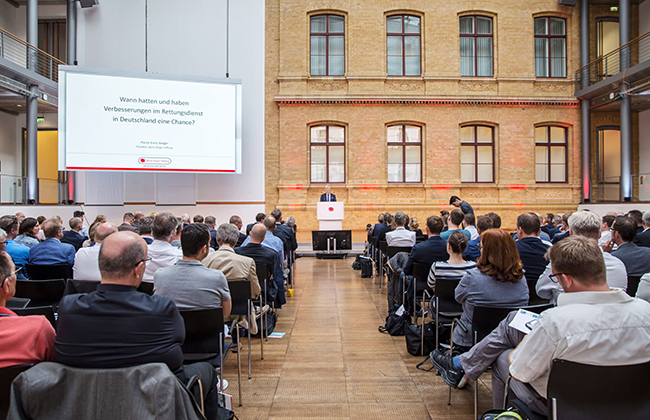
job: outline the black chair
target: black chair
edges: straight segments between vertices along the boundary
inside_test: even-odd
[[[249,369],[251,364],[251,337],[250,322],[257,322],[251,313],[251,292],[249,280],[240,280],[236,281],[228,281],[232,304],[231,315],[246,316],[249,322],[248,335],[248,357]],[[237,351],[239,401],[239,405],[242,405],[241,397],[242,393],[241,388],[241,364],[240,357],[241,351]],[[235,333],[237,338],[238,348],[240,343],[239,326],[235,320],[231,334]]]
[[[379,288],[381,292],[382,287],[384,272],[384,264],[388,261],[387,254],[387,241],[378,241],[379,259]]]
[[[74,279],[70,279],[66,282],[66,286],[64,292],[64,296],[72,294],[90,293],[95,291],[97,288],[97,286],[102,283],[100,281],[82,280]]]
[[[389,259],[391,258],[399,252],[403,252],[410,253],[412,249],[412,247],[403,247],[391,246],[387,246],[386,253]]]
[[[417,312],[418,314],[417,305],[420,300],[421,302],[422,316],[425,317],[424,304],[432,295],[432,290],[428,287],[427,282],[431,266],[426,264],[418,263],[414,263],[412,271],[412,285],[411,285],[413,292],[413,311],[414,319],[417,320]]]
[[[21,298],[13,297],[7,301],[5,307],[11,310],[17,309],[21,309],[27,307],[30,302],[30,298]]]
[[[416,236],[416,244],[418,244],[427,240],[429,238],[425,236]]]
[[[55,330],[57,330],[57,320],[55,316],[55,312],[53,306],[41,306],[39,307],[29,307],[21,309],[15,309],[14,311],[17,315],[22,316],[41,315],[45,316]]]
[[[65,289],[66,281],[62,279],[54,279],[50,280],[17,280],[16,285],[16,290],[15,297],[27,298],[31,299],[28,307],[43,306],[53,306],[56,312],[59,302],[63,296]]]
[[[528,279],[527,277],[527,283],[529,291],[529,305],[532,305],[545,304],[549,302],[549,300],[539,297],[536,292],[536,286],[538,279],[539,278],[532,279]]]
[[[154,284],[151,282],[145,282],[143,281],[137,289],[140,292],[145,293],[149,295],[153,295],[154,289]]]
[[[441,326],[450,327],[454,320],[462,315],[463,310],[462,305],[457,302],[455,298],[455,290],[460,282],[460,278],[448,278],[437,276],[436,279],[434,296],[435,302],[435,318],[437,326]],[[440,349],[439,329],[436,327],[436,349]]]
[[[6,367],[0,369],[0,419],[5,419],[7,416],[10,401],[11,385],[14,379],[21,373],[34,366],[34,363],[24,364]]]
[[[64,279],[72,278],[72,268],[68,263],[45,265],[26,263],[27,277],[32,280]]]
[[[627,280],[627,292],[629,296],[634,297],[635,297],[637,292],[640,281],[640,280],[642,276],[634,276],[628,275]]]

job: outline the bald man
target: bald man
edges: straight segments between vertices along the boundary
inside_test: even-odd
[[[99,269],[98,260],[102,242],[110,235],[118,232],[118,227],[108,222],[100,224],[96,229],[95,234],[95,245],[90,247],[81,248],[77,251],[73,268],[73,278],[77,280],[86,280],[101,281],[101,275]]]
[[[265,238],[267,230],[264,225],[259,223],[254,225],[250,232],[250,239],[247,245],[236,248],[235,249],[236,254],[247,256],[254,259],[256,265],[266,265],[268,268],[268,273],[272,275],[277,256],[276,252],[270,248],[263,246],[262,243]]]
[[[216,388],[216,371],[210,364],[202,362],[184,366],[181,345],[185,338],[184,322],[174,302],[168,297],[147,294],[136,291],[141,283],[148,260],[148,249],[145,241],[133,232],[123,231],[109,235],[103,242],[99,254],[99,267],[101,274],[101,283],[95,292],[65,296],[59,304],[58,331],[55,343],[56,361],[66,365],[80,368],[103,369],[129,367],[149,363],[165,363],[184,384],[192,375],[199,375],[203,386],[206,418],[215,418],[218,404]]]

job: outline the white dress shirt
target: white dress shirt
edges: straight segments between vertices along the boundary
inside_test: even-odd
[[[147,264],[143,279],[143,281],[153,282],[154,274],[158,269],[174,265],[178,261],[182,259],[182,250],[173,246],[168,242],[155,239],[148,247],[148,257],[152,259]]]
[[[471,239],[469,240],[475,240],[479,238],[479,235],[476,227],[471,225],[466,227],[465,226],[465,230],[471,233]]]
[[[388,246],[402,247],[411,247],[415,245],[416,241],[416,233],[413,231],[409,231],[404,228],[406,227],[398,227],[393,231],[386,233],[386,240]]]
[[[98,258],[101,246],[100,244],[94,245],[96,246],[81,248],[77,251],[73,268],[73,279],[80,280],[86,280],[101,281],[101,276],[98,265]]]

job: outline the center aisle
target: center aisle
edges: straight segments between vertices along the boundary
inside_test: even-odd
[[[447,406],[448,388],[436,373],[417,370],[414,366],[424,358],[407,354],[404,337],[393,337],[378,332],[377,327],[384,324],[386,314],[386,296],[372,278],[362,279],[359,272],[351,269],[352,259],[340,260],[321,260],[306,257],[297,260],[295,267],[296,277],[295,294],[280,311],[275,331],[287,333],[282,339],[269,339],[264,348],[265,360],[260,360],[260,344],[258,339],[252,340],[252,379],[247,380],[247,358],[246,341],[242,339],[242,377],[243,407],[237,407],[237,380],[236,355],[230,354],[225,364],[225,376],[231,384],[226,393],[233,395],[234,411],[241,420],[254,419],[298,419],[302,418],[337,419],[471,419],[473,414],[473,394],[470,384],[463,390],[452,390],[452,406]],[[490,375],[485,374],[479,388],[482,411],[490,407],[492,397],[489,389]]]

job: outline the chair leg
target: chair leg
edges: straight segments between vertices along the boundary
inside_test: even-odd
[[[478,377],[476,381],[475,380],[474,393],[474,417],[477,418],[478,418],[478,384],[479,386]]]
[[[251,333],[250,322],[256,322],[251,306],[252,306],[250,299],[248,302],[248,318],[249,322],[248,335],[248,358],[249,380],[251,376]]]
[[[421,351],[423,357],[425,355],[424,346],[424,331],[425,319],[424,300],[424,294],[423,292],[422,309],[422,313],[421,332]]]
[[[267,314],[263,312],[261,318],[261,326],[260,331],[261,331],[260,335],[261,351],[261,360],[264,360],[264,342],[265,338],[266,318]],[[260,310],[263,311],[263,305]]]
[[[223,359],[224,358],[223,351],[223,333],[219,333],[219,340],[220,360],[219,373],[220,387],[220,391],[223,395],[224,388],[223,387],[223,368],[224,364]]]
[[[241,351],[237,348],[237,354],[238,373],[238,377],[239,399],[239,406],[242,406],[242,400],[241,379],[241,363],[240,359]],[[238,348],[239,347],[241,343],[240,341],[239,326],[236,322],[235,327],[236,327],[237,345]],[[249,332],[250,330],[250,324],[249,326]]]

